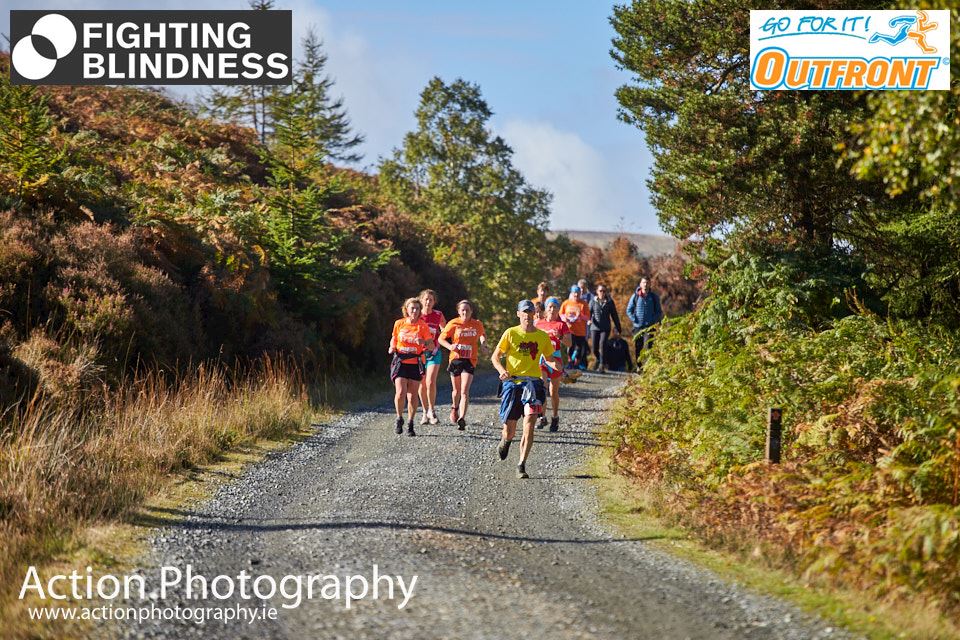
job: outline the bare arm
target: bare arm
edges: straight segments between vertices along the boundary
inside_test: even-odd
[[[543,354],[543,360],[547,367],[553,371],[559,371],[562,365],[561,361],[551,353],[550,355]]]
[[[502,364],[501,359],[505,354],[498,348],[494,350],[494,351],[491,357],[491,363],[498,372],[501,380],[505,380],[509,378],[509,374]]]

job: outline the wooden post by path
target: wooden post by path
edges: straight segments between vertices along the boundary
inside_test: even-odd
[[[768,422],[765,457],[766,462],[771,463],[780,463],[781,456],[782,416],[782,408],[770,408],[768,415]]]

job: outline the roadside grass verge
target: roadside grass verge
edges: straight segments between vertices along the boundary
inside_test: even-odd
[[[23,406],[7,410],[0,434],[0,606],[6,633],[14,637],[65,637],[72,633],[68,627],[46,628],[27,619],[25,606],[50,603],[21,602],[17,598],[28,565],[37,565],[41,577],[93,565],[97,576],[103,571],[116,572],[135,557],[148,527],[141,524],[148,516],[207,495],[217,483],[239,474],[245,465],[308,434],[311,423],[334,412],[332,408],[369,395],[373,388],[370,378],[347,380],[324,379],[307,383],[300,368],[292,362],[265,359],[243,368],[202,365],[174,379],[160,371],[148,372],[114,389],[104,387],[67,402],[37,396]]]
[[[759,546],[718,546],[703,538],[698,531],[679,522],[676,515],[664,510],[663,487],[647,484],[634,477],[626,475],[611,462],[609,448],[602,448],[592,452],[586,463],[586,472],[593,477],[603,518],[626,537],[647,539],[652,546],[708,569],[723,578],[761,594],[782,598],[809,612],[848,630],[874,640],[914,639],[945,640],[960,637],[960,626],[920,599],[891,601],[866,597],[862,591],[841,588],[822,580],[804,580],[786,570]]]

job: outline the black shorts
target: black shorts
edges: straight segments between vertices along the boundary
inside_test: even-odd
[[[391,381],[400,378],[417,381],[421,381],[423,377],[423,372],[420,364],[416,363],[400,363],[391,370]]]
[[[457,358],[450,362],[447,370],[450,374],[456,377],[465,373],[473,375],[475,372],[475,366],[469,358]]]

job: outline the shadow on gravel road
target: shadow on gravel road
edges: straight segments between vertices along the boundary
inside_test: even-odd
[[[571,432],[567,433],[560,432],[546,433],[537,430],[535,437],[535,445],[566,445],[610,448],[611,445],[600,442],[597,437],[592,434]],[[499,427],[488,435],[486,434],[454,431],[450,433],[425,433],[423,429],[430,428],[426,426],[419,431],[417,437],[422,438],[464,439],[483,440],[493,443],[500,442],[500,432]],[[519,441],[520,435],[515,436],[515,442]],[[495,451],[491,447],[491,452]]]
[[[664,535],[624,538],[556,538],[514,535],[470,530],[452,527],[405,522],[368,521],[308,522],[292,519],[267,519],[245,518],[243,522],[226,522],[216,517],[200,512],[178,509],[150,507],[151,514],[141,514],[135,519],[135,524],[154,527],[163,526],[179,528],[217,531],[268,532],[314,530],[341,530],[345,529],[374,530],[381,529],[411,531],[428,531],[475,538],[551,544],[607,544],[665,539]],[[563,478],[575,478],[579,476],[563,476]]]

